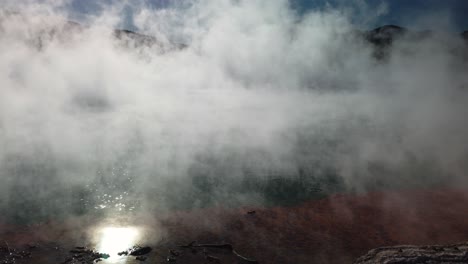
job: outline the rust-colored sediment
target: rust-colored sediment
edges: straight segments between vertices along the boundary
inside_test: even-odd
[[[213,208],[173,213],[160,220],[160,225],[166,230],[164,243],[181,244],[197,241],[201,243],[231,243],[240,254],[256,259],[263,263],[349,263],[372,248],[383,246],[402,244],[438,244],[468,241],[468,192],[460,190],[445,189],[441,190],[417,190],[366,194],[357,196],[347,194],[335,195],[323,200],[310,201],[294,207],[220,209]],[[31,228],[25,227],[20,231],[15,227],[0,226],[1,236],[15,243],[33,243],[37,241],[60,240],[66,241],[70,236],[77,237],[73,222],[69,222],[66,227],[49,224]],[[253,209],[255,213],[249,214]]]

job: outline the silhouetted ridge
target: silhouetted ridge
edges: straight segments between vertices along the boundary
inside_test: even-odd
[[[398,26],[392,25],[386,25],[369,31],[365,34],[366,40],[367,40],[371,43],[376,45],[383,46],[391,45],[394,40],[399,37],[405,34],[408,30],[404,28]]]
[[[407,29],[394,25],[386,25],[369,31],[365,34],[367,40],[372,43],[378,45],[391,45],[394,39],[403,35],[408,31]]]
[[[468,30],[466,30],[462,32],[461,35],[464,39],[468,41]]]
[[[138,33],[133,31],[122,29],[118,29],[114,30],[114,35],[117,39],[125,41],[130,41],[128,40],[134,41],[139,45],[151,46],[154,45],[162,45],[155,37]]]

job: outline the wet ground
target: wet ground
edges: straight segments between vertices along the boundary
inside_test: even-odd
[[[51,242],[38,244],[40,243],[13,247],[4,240],[5,246],[0,247],[0,259],[2,264],[43,263],[84,264],[98,263],[107,264],[157,263],[259,263],[255,260],[246,258],[235,251],[232,245],[228,244],[206,244],[190,243],[186,245],[174,246],[165,245],[147,246],[135,246],[135,248],[144,249],[148,249],[140,253],[135,254],[135,249],[127,249],[112,255],[100,252],[92,248],[66,245],[66,243],[57,243]]]

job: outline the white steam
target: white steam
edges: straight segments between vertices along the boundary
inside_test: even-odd
[[[115,5],[85,19],[82,26],[70,25],[65,1],[24,2],[16,5],[7,1],[0,22],[0,196],[4,209],[14,204],[20,209],[30,204],[15,204],[18,194],[32,197],[38,203],[61,197],[50,208],[69,208],[60,203],[87,203],[92,196],[94,206],[108,206],[159,209],[181,204],[191,207],[209,203],[263,203],[262,187],[245,190],[247,181],[261,186],[266,178],[303,176],[315,179],[332,174],[345,183],[345,189],[364,190],[374,184],[395,182],[399,185],[461,180],[467,171],[468,103],[466,64],[459,52],[465,44],[455,37],[435,37],[414,41],[401,40],[396,42],[388,59],[379,62],[372,55],[372,45],[356,35],[348,12],[329,10],[298,15],[286,1],[188,1],[161,9],[133,5],[131,18],[138,31],[156,38],[160,45],[147,46],[129,42],[127,46],[113,36],[113,29],[123,24],[122,12],[130,5]],[[51,210],[36,205],[32,210],[39,208],[47,215]]]

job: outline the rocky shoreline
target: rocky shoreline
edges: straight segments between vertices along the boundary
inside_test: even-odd
[[[407,245],[388,247],[383,247],[371,250],[365,255],[357,259],[354,263],[357,264],[382,264],[386,263],[399,264],[422,263],[444,263],[448,264],[461,263],[468,263],[468,242],[463,243],[448,245],[429,245],[423,246]]]

